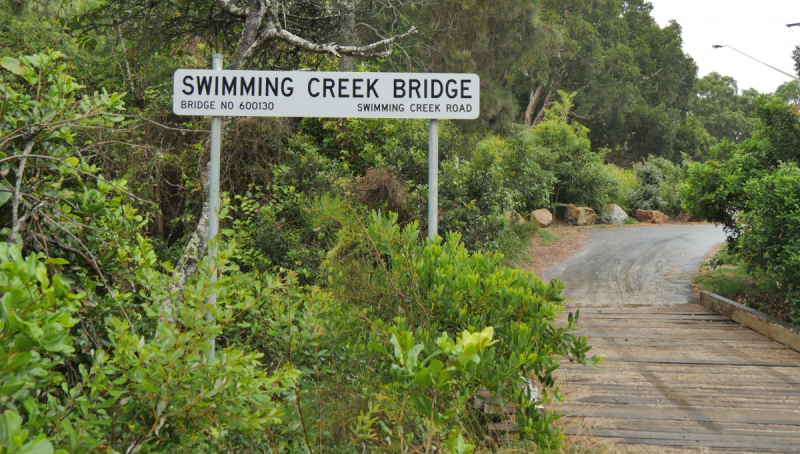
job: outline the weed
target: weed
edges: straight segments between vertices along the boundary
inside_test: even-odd
[[[561,237],[551,232],[551,231],[540,229],[539,234],[544,241],[544,245],[547,246],[560,239]]]

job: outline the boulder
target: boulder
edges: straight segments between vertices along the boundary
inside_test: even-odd
[[[546,209],[539,209],[530,213],[523,218],[529,222],[534,222],[538,226],[544,228],[548,227],[552,223],[553,219],[553,215]]]
[[[658,224],[665,223],[670,219],[667,215],[663,213],[658,211],[642,210],[637,210],[637,218],[640,222],[645,223],[649,223]]]
[[[509,218],[509,225],[516,225],[523,224],[525,221],[516,211],[512,210],[508,210],[504,212],[505,216]]]
[[[571,204],[566,208],[564,216],[565,222],[578,226],[589,225],[594,224],[596,217],[596,213],[592,208],[586,207],[578,207]]]
[[[688,214],[683,211],[682,210],[678,216],[677,216],[676,220],[680,222],[700,222],[700,219],[697,218]]]
[[[623,209],[619,206],[615,204],[610,204],[603,207],[603,212],[601,218],[602,222],[608,224],[621,224],[625,222],[628,218],[628,216]]]

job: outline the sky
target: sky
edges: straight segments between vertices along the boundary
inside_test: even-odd
[[[649,0],[653,6],[652,15],[660,26],[667,26],[673,18],[681,25],[684,49],[695,61],[698,66],[698,78],[714,72],[733,77],[737,81],[739,90],[754,88],[763,93],[773,93],[777,87],[792,79],[729,48],[712,49],[713,44],[730,46],[765,63],[797,77],[791,55],[795,47],[800,45],[800,26],[786,28],[787,23],[800,23],[800,0]]]

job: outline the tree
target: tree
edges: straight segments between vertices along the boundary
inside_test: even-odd
[[[711,136],[719,140],[728,140],[738,144],[749,137],[758,120],[749,117],[754,109],[752,101],[759,94],[746,91],[740,94],[735,79],[713,72],[697,81],[697,95],[692,108],[692,113],[701,123]]]
[[[800,82],[796,81],[791,81],[783,84],[778,87],[774,95],[782,99],[789,104],[800,105]]]
[[[120,0],[101,3],[74,23],[75,27],[95,28],[121,24],[143,44],[152,46],[181,42],[200,37],[214,42],[217,52],[225,48],[232,52],[229,69],[243,69],[255,66],[270,66],[280,59],[280,52],[329,54],[336,57],[344,55],[358,57],[389,57],[395,42],[414,33],[417,29],[411,26],[405,33],[360,46],[350,46],[324,41],[336,37],[341,13],[340,5],[318,0],[305,1],[253,0],[167,0],[156,3],[148,0]]]
[[[680,26],[674,23],[664,28],[659,27],[650,15],[651,4],[641,1],[599,0],[586,1],[564,0],[544,0],[541,21],[559,32],[559,37],[539,51],[547,56],[546,62],[531,69],[534,87],[516,91],[517,99],[527,105],[525,122],[533,125],[543,120],[545,110],[551,106],[559,89],[576,92],[572,116],[590,129],[590,138],[595,149],[609,148],[617,159],[629,160],[649,154],[668,155],[674,154],[673,144],[676,136],[676,128],[687,114],[697,67],[683,52]]]
[[[795,68],[797,72],[797,73],[800,77],[800,46],[797,46],[793,52],[792,56],[795,62]]]
[[[444,0],[436,3],[411,2],[395,16],[382,17],[384,21],[391,23],[397,20],[408,21],[419,25],[421,32],[411,47],[403,47],[403,52],[391,60],[391,64],[398,69],[411,69],[440,72],[466,72],[477,73],[481,78],[481,106],[480,123],[494,130],[506,132],[517,117],[520,108],[512,93],[518,80],[526,80],[518,73],[531,66],[536,59],[542,42],[549,33],[538,20],[541,4],[539,0],[508,0],[494,3],[477,0]]]

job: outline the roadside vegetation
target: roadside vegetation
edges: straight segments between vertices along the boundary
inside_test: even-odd
[[[547,283],[520,268],[533,235],[552,242],[556,236],[529,223],[517,225],[504,214],[576,204],[600,210],[613,202],[631,214],[644,207],[674,215],[687,206],[705,214],[692,191],[677,189],[709,164],[691,164],[712,157],[728,160],[766,134],[763,125],[750,140],[749,111],[786,105],[736,90],[735,81],[715,76],[697,80],[695,63],[681,51],[680,26],[657,27],[645,1],[506,1],[499,6],[467,1],[367,1],[119,0],[27,0],[0,3],[0,442],[2,453],[341,452],[490,452],[499,448],[487,429],[498,417],[474,409],[474,394],[487,390],[501,402],[516,405],[519,436],[508,448],[526,452],[599,451],[566,441],[556,412],[537,407],[561,399],[558,368],[564,360],[597,365],[585,338],[575,334],[578,313],[555,323],[564,310],[561,281]],[[203,239],[207,233],[208,118],[177,117],[171,113],[172,72],[178,68],[206,68],[213,53],[221,52],[232,69],[478,72],[483,80],[480,121],[440,123],[440,237],[425,239],[427,194],[427,123],[413,120],[234,118],[225,120],[222,168],[223,202],[215,281]],[[746,186],[761,208],[771,206],[772,192],[793,181],[796,168],[774,164],[781,171],[763,174],[765,184]],[[753,208],[743,222],[760,232],[773,214]],[[306,44],[339,42],[354,46],[382,41],[375,53]],[[750,258],[774,245],[753,240],[747,244]],[[738,128],[730,136],[719,117]],[[792,276],[781,281],[793,293]],[[781,126],[795,121],[781,113]]]
[[[739,144],[723,143],[711,150],[715,160],[689,165],[687,182],[680,192],[684,207],[695,216],[723,225],[728,235],[727,249],[713,263],[734,265],[736,271],[722,269],[713,280],[725,291],[753,307],[761,308],[795,324],[800,324],[800,263],[796,252],[800,238],[800,173],[797,153],[800,142],[800,114],[796,105],[789,104],[778,98],[764,97],[756,100],[755,116],[760,122],[752,137]]]
[[[748,268],[747,264],[740,258],[731,254],[728,248],[723,248],[701,266],[699,275],[694,278],[700,290],[708,291],[761,311],[786,322],[791,322],[792,304],[781,287],[779,278],[761,269]]]

